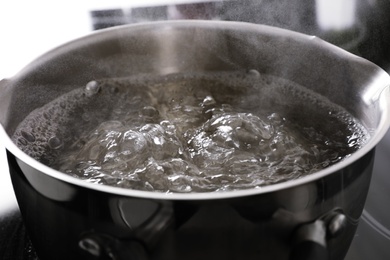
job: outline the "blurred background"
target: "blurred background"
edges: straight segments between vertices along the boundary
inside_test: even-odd
[[[216,0],[212,1],[198,0],[144,0],[78,1],[74,0],[66,1],[50,1],[46,0],[26,1],[15,1],[3,1],[0,5],[0,22],[1,42],[0,55],[1,59],[0,68],[0,78],[12,76],[30,61],[39,55],[61,44],[86,34],[91,31],[119,25],[149,21],[180,19],[206,19],[240,21],[271,25],[317,36],[385,67],[389,60],[390,52],[388,45],[390,41],[390,14],[389,0],[250,0],[230,1]]]
[[[166,0],[115,0],[77,1],[73,0],[63,1],[19,1],[1,1],[0,6],[0,79],[12,77],[33,59],[59,45],[97,30],[120,25],[161,20],[194,19],[238,21],[275,26],[317,36],[350,52],[374,62],[388,72],[390,71],[390,0],[240,0],[236,1]],[[388,172],[390,168],[390,138],[389,133],[382,142],[378,145],[374,173],[365,210],[355,237],[346,259],[350,260],[373,259],[390,259],[390,210],[388,204],[390,197],[390,176]],[[9,179],[4,147],[2,147],[0,142],[0,259],[37,259],[24,228]]]

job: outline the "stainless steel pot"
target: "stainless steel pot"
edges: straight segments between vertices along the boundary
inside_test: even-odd
[[[271,27],[235,22],[201,21],[172,21],[119,27],[102,31],[69,43],[51,51],[34,61],[13,78],[1,81],[0,98],[1,139],[6,146],[11,176],[20,208],[31,239],[40,259],[214,259],[310,259],[312,253],[317,253],[316,259],[328,256],[332,259],[343,259],[352,239],[363,209],[371,177],[375,147],[389,128],[390,77],[382,70],[370,62],[346,52],[315,37]],[[195,71],[230,71],[250,69],[288,79],[319,93],[344,108],[357,118],[369,129],[371,136],[367,144],[348,158],[328,168],[303,178],[262,188],[218,193],[180,194],[164,194],[91,184],[51,169],[26,155],[13,144],[10,137],[18,124],[33,110],[74,88],[82,86],[91,80],[99,78],[127,76],[141,73],[162,74]]]

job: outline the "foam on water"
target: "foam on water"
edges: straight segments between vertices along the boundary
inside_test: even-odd
[[[13,140],[24,152],[53,168],[90,182],[135,189],[165,192],[199,192],[254,188],[297,178],[310,174],[344,159],[363,145],[368,136],[365,130],[355,119],[342,109],[310,91],[291,82],[251,70],[247,72],[229,72],[186,74],[176,74],[165,76],[149,76],[95,80],[58,98],[45,106],[34,111],[19,125],[13,136]]]

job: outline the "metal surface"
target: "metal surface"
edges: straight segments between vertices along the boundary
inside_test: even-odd
[[[216,200],[158,200],[119,196],[67,184],[65,189],[63,183],[37,171],[9,155],[9,159],[13,183],[24,220],[35,248],[41,259],[70,259],[87,259],[93,255],[84,254],[80,244],[87,238],[94,241],[103,241],[102,247],[109,248],[104,251],[119,255],[124,252],[115,250],[139,242],[148,253],[147,259],[197,259],[201,256],[205,259],[214,259],[222,257],[226,259],[257,259],[261,257],[265,259],[288,259],[292,233],[299,224],[309,222],[336,206],[342,207],[348,217],[353,220],[339,237],[328,240],[328,251],[333,259],[343,259],[354,233],[369,183],[373,154],[370,153],[356,164],[352,166],[318,181],[287,190],[254,196]],[[48,198],[54,188],[73,199],[62,201]],[[28,179],[37,178],[42,185],[38,191]],[[127,252],[127,256],[138,255],[139,250]],[[112,241],[120,241],[115,243],[105,243],[107,237]],[[356,168],[360,171],[357,175]]]
[[[160,194],[140,192],[111,187],[103,187],[81,181],[55,171],[41,164],[22,153],[11,141],[9,137],[19,123],[33,110],[74,88],[82,86],[95,78],[120,77],[141,74],[164,74],[181,72],[208,71],[228,71],[256,69],[261,73],[272,75],[290,80],[324,96],[334,103],[341,106],[358,119],[370,132],[371,137],[364,147],[341,162],[312,175],[285,183],[269,186],[256,191],[237,191],[219,194],[207,194],[206,198],[220,198],[263,193],[291,187],[321,178],[352,163],[374,148],[384,135],[390,122],[388,98],[390,94],[388,86],[390,79],[389,75],[372,63],[344,51],[317,38],[277,28],[246,23],[199,21],[173,21],[129,26],[106,30],[64,45],[46,54],[33,62],[13,78],[3,82],[0,97],[2,108],[0,120],[4,128],[1,134],[7,149],[32,166],[56,178],[90,188],[125,195],[160,198]],[[174,199],[186,199],[192,196],[197,199],[204,198],[202,194],[186,194],[184,198],[179,194],[171,194]],[[79,67],[89,68],[84,70]]]
[[[21,211],[37,252],[42,259],[50,259],[59,255],[66,259],[87,257],[85,248],[90,242],[112,237],[114,248],[120,247],[123,241],[140,243],[146,247],[151,259],[196,259],[208,251],[208,259],[222,258],[237,259],[245,254],[246,259],[258,259],[259,255],[266,257],[286,258],[290,249],[290,235],[297,225],[310,222],[336,208],[341,208],[344,214],[351,220],[341,235],[328,241],[328,249],[333,260],[343,258],[353,237],[362,210],[369,185],[374,156],[374,148],[387,130],[388,123],[389,76],[376,66],[315,38],[270,27],[240,23],[208,22],[169,22],[126,27],[104,31],[63,46],[36,60],[8,82],[0,95],[11,102],[0,118],[7,132],[11,134],[16,126],[29,112],[74,87],[81,86],[91,80],[100,77],[118,77],[141,73],[167,73],[193,71],[238,70],[256,69],[260,72],[287,78],[324,95],[356,116],[372,131],[372,137],[365,147],[342,162],[310,176],[301,179],[254,190],[199,194],[161,194],[121,189],[87,183],[50,169],[26,156],[12,144],[5,132],[1,133],[9,153],[10,170]],[[97,253],[99,246],[88,251]],[[47,84],[51,85],[49,94]]]

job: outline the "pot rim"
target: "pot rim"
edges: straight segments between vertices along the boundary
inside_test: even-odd
[[[257,195],[274,192],[299,186],[316,181],[329,175],[334,174],[363,157],[377,145],[386,133],[390,125],[390,76],[378,66],[371,62],[348,52],[338,47],[324,41],[315,36],[308,35],[280,28],[270,26],[240,22],[224,21],[179,20],[175,21],[166,21],[150,22],[119,26],[93,32],[83,37],[65,43],[42,55],[33,61],[18,73],[15,77],[31,66],[36,62],[41,62],[56,52],[61,51],[71,45],[81,43],[93,39],[96,35],[113,33],[118,30],[129,29],[136,29],[149,28],[160,25],[167,26],[216,26],[223,27],[229,24],[229,28],[234,27],[235,29],[258,30],[276,35],[281,34],[289,36],[298,37],[304,41],[312,41],[312,43],[337,53],[345,58],[367,64],[377,67],[378,71],[383,71],[381,74],[381,82],[387,82],[385,87],[377,93],[374,93],[370,99],[378,102],[382,115],[381,119],[376,129],[369,129],[370,137],[367,143],[361,148],[343,160],[322,170],[300,178],[262,187],[240,190],[213,192],[189,193],[165,193],[153,191],[148,191],[136,190],[92,183],[85,180],[79,179],[53,169],[39,162],[26,154],[16,146],[8,135],[2,123],[0,125],[0,139],[7,150],[20,160],[45,174],[61,181],[88,189],[112,194],[149,199],[168,200],[202,200],[225,199]],[[11,78],[6,82],[13,82]]]

